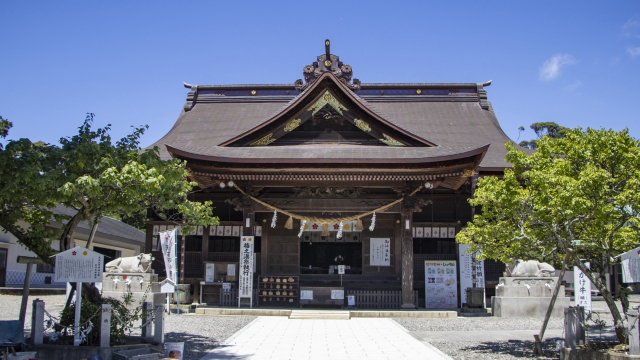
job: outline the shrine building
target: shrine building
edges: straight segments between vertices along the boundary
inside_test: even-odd
[[[460,262],[463,252],[453,238],[472,218],[474,210],[468,203],[480,176],[501,176],[506,167],[504,143],[511,141],[502,130],[486,94],[490,82],[450,83],[366,83],[352,77],[353,69],[331,53],[329,40],[325,41],[325,52],[302,70],[303,78],[290,84],[208,85],[183,84],[189,91],[182,111],[172,129],[155,143],[164,159],[176,158],[185,160],[192,180],[199,184],[190,199],[198,201],[212,201],[221,226],[200,227],[183,238],[181,283],[191,284],[194,300],[215,305],[234,305],[224,294],[221,283],[231,283],[231,293],[237,285],[241,236],[255,236],[254,306],[345,306],[330,290],[342,290],[345,297],[357,294],[356,307],[391,308],[458,308],[466,301],[460,283],[471,274]],[[162,278],[164,270],[157,234],[176,225],[149,214],[145,249],[155,255],[154,267]],[[490,294],[505,266],[499,262],[484,261],[484,272],[473,273],[474,281]],[[425,263],[456,261],[441,277],[438,268],[433,278],[425,274]],[[446,301],[439,287],[429,291],[431,282],[450,292]]]

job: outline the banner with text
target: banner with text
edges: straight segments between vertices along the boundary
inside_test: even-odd
[[[239,278],[239,298],[252,298],[253,273],[254,241],[254,236],[241,236],[240,251]]]
[[[478,252],[475,254],[467,254],[466,252],[471,245],[466,244],[459,244],[460,281],[460,286],[461,302],[466,304],[466,289],[474,287],[477,288],[485,288],[484,261],[475,259]]]
[[[165,266],[166,272],[166,278],[171,281],[175,284],[178,282],[177,265],[176,257],[177,253],[176,249],[177,243],[177,228],[172,230],[159,233],[160,242],[164,259]]]

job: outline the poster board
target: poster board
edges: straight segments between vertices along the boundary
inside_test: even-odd
[[[425,260],[425,307],[435,309],[448,309],[457,308],[457,295],[456,264],[456,260]]]
[[[465,244],[458,244],[459,250],[460,278],[459,290],[461,297],[461,303],[466,303],[466,289],[472,287],[481,288],[485,288],[484,260],[476,260],[474,254],[467,254],[466,252],[471,245]]]
[[[215,281],[215,264],[213,263],[205,263],[205,282],[207,283],[211,283]]]
[[[370,238],[370,266],[390,266],[390,251],[391,247],[390,242],[390,238]]]

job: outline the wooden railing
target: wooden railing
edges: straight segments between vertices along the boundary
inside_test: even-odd
[[[238,307],[238,288],[234,288],[226,291],[220,288],[220,306],[229,306]],[[258,289],[253,289],[253,305],[254,307],[258,306],[259,298],[258,293]]]
[[[355,307],[362,309],[399,309],[403,303],[402,300],[402,291],[376,291],[354,290],[352,291],[345,291],[345,302],[348,295],[355,295]],[[414,291],[414,304],[417,308],[418,295],[418,291]]]

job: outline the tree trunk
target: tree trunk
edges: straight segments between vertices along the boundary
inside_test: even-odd
[[[100,215],[96,215],[95,219],[94,217],[94,222],[92,226],[91,232],[89,238],[85,247],[88,249],[90,249],[90,245],[91,246],[97,230],[99,223],[99,221]]]
[[[619,311],[612,295],[606,287],[606,283],[604,283],[600,277],[595,277],[590,268],[587,268],[583,262],[575,256],[575,261],[579,269],[585,274],[600,293],[608,306],[612,316],[617,337],[621,343],[627,343],[627,336],[622,316]]]
[[[60,250],[61,252],[71,249],[72,235],[75,229],[83,217],[84,207],[74,215],[67,223],[63,225],[63,232],[60,237]]]

